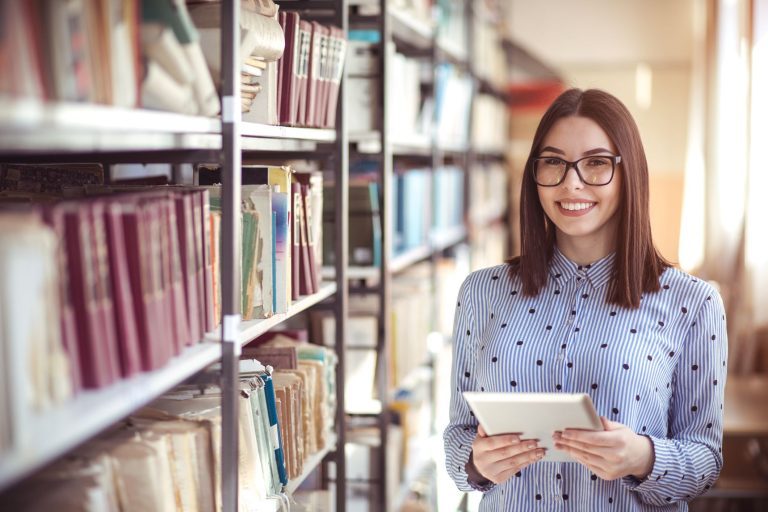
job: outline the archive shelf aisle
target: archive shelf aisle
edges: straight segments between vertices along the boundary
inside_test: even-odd
[[[304,479],[324,463],[334,462],[336,485],[345,488],[344,430],[344,340],[347,315],[348,149],[343,78],[335,129],[294,128],[242,122],[239,112],[240,99],[239,38],[239,0],[222,0],[222,10],[222,34],[222,118],[210,118],[155,111],[75,103],[50,103],[0,98],[0,163],[96,162],[105,164],[105,175],[108,180],[110,163],[178,163],[214,162],[222,165],[222,325],[158,370],[142,373],[99,390],[84,391],[68,402],[39,416],[25,438],[35,440],[0,459],[0,491],[4,490],[78,446],[178,384],[209,367],[218,368],[222,395],[222,502],[224,511],[238,510],[238,357],[241,347],[282,322],[323,301],[332,301],[337,329],[334,347],[338,355],[336,431],[329,446],[306,462],[303,475],[287,484],[286,492],[294,492]],[[239,225],[241,161],[244,157],[303,158],[333,165],[335,188],[335,275],[332,281],[324,281],[318,293],[295,300],[287,312],[264,320],[240,322]],[[335,0],[301,7],[299,2],[285,2],[287,9],[310,7],[333,11],[329,21],[347,32],[347,1]],[[346,509],[345,493],[338,492],[335,510],[342,512]],[[278,507],[272,500],[264,508]]]
[[[387,446],[391,403],[397,393],[390,382],[392,329],[389,320],[392,316],[393,278],[421,262],[431,262],[430,288],[433,296],[437,294],[437,262],[445,253],[474,242],[473,231],[488,225],[506,223],[506,207],[497,207],[471,219],[468,205],[470,194],[470,174],[478,162],[505,162],[506,150],[502,145],[479,147],[471,142],[472,111],[466,120],[468,137],[465,141],[453,140],[449,143],[439,137],[436,113],[429,122],[428,137],[407,136],[392,128],[388,110],[398,108],[400,99],[386,92],[394,67],[389,47],[394,46],[397,52],[429,64],[433,71],[430,81],[425,83],[422,76],[422,91],[434,99],[437,91],[439,65],[447,63],[472,80],[472,103],[478,94],[486,94],[506,103],[506,92],[477,73],[473,63],[473,26],[476,14],[475,2],[467,0],[459,3],[467,44],[452,44],[428,23],[419,21],[417,16],[402,12],[387,0],[356,0],[361,9],[349,15],[352,28],[377,31],[379,35],[373,53],[379,60],[375,74],[378,85],[380,112],[374,116],[374,129],[359,133],[350,133],[350,142],[360,156],[378,159],[377,179],[380,188],[381,256],[379,267],[350,266],[348,278],[361,284],[352,288],[353,293],[378,295],[378,334],[375,345],[377,356],[377,399],[357,414],[376,421],[380,446]],[[433,228],[423,244],[396,254],[394,248],[395,226],[394,169],[401,160],[431,169],[431,182],[435,183],[436,170],[447,164],[460,168],[464,175],[464,199],[461,209],[462,225],[439,231]],[[427,449],[417,450],[411,463],[404,470],[403,482],[388,482],[389,474],[385,455],[379,454],[369,500],[369,510],[377,512],[397,511],[404,502],[414,478],[418,478],[425,468],[434,467],[435,459],[428,451],[442,451],[440,432],[435,431],[435,395],[431,388],[432,430]],[[427,379],[434,387],[435,355],[425,353],[423,362],[403,379],[405,392]],[[437,204],[437,187],[431,186],[432,194],[424,200]],[[428,214],[427,225],[435,226],[433,214]],[[437,313],[433,310],[431,324],[437,325]],[[443,339],[442,348],[451,342],[448,337]],[[441,6],[452,2],[435,2]],[[442,466],[435,469],[444,473]],[[333,275],[327,269],[325,275]]]

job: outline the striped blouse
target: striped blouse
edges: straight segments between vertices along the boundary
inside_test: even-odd
[[[511,278],[506,264],[474,272],[463,282],[456,305],[450,422],[444,433],[447,470],[461,491],[471,491],[465,470],[478,424],[460,393],[464,391],[589,393],[599,414],[652,439],[656,458],[651,474],[643,482],[630,477],[612,481],[603,481],[579,463],[541,461],[527,467],[507,481],[484,490],[480,511],[566,510],[583,511],[688,510],[687,502],[713,486],[722,467],[723,402],[727,354],[726,322],[721,297],[710,284],[671,267],[661,275],[661,291],[642,296],[640,309],[630,310],[606,303],[605,297],[613,267],[614,253],[586,267],[578,266],[555,249],[547,284],[536,297],[524,297],[519,277]]]

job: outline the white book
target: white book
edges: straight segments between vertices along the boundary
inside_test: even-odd
[[[260,83],[262,86],[262,91],[256,95],[249,111],[244,113],[242,120],[245,122],[251,122],[272,125],[278,125],[277,102],[277,62],[269,62],[263,73]]]
[[[59,247],[54,233],[31,215],[6,213],[0,219],[0,343],[0,451],[0,455],[7,450],[30,448],[37,440],[31,436],[37,429],[33,425],[39,422],[47,409],[71,396],[72,392],[68,362],[62,344],[58,304],[59,288],[56,258]]]
[[[199,111],[192,86],[188,83],[184,85],[175,80],[156,62],[149,60],[147,64],[147,71],[146,76],[141,86],[141,96],[142,106],[146,108],[172,111],[184,114],[196,115]]]

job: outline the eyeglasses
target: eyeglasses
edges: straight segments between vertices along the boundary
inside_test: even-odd
[[[560,185],[564,180],[569,169],[573,167],[582,183],[592,186],[603,186],[610,183],[614,175],[616,165],[621,162],[621,156],[615,155],[608,156],[601,155],[597,156],[588,156],[572,162],[556,157],[538,157],[533,160],[533,173],[536,184],[540,186],[551,187]]]

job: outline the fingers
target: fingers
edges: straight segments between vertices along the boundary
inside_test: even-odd
[[[602,467],[607,462],[601,453],[597,453],[586,449],[563,443],[557,442],[554,446],[558,449],[566,452],[580,462],[588,466],[597,466]]]
[[[538,446],[538,440],[521,440],[517,434],[510,435],[490,436],[482,437],[478,428],[478,434],[473,443],[473,463],[477,470],[484,476],[495,483],[500,483],[510,477],[506,474],[514,474],[522,468],[542,458],[546,451]]]
[[[628,428],[627,426],[621,423],[612,421],[605,417],[601,416],[600,418],[604,428],[606,431],[615,430],[623,428]]]
[[[478,425],[478,435],[481,437],[487,437],[487,436],[486,432],[482,426],[483,425]]]
[[[568,429],[560,433],[556,432],[552,439],[558,440],[562,440],[566,442],[573,442],[602,447],[610,447],[615,446],[618,440],[617,436],[613,433],[588,431],[580,430]]]
[[[503,434],[505,435],[489,436],[481,438],[482,442],[487,448],[488,450],[492,450],[500,448],[514,444],[517,444],[521,442],[520,436],[517,434]]]
[[[497,461],[490,469],[492,477],[488,478],[497,484],[505,481],[518,472],[530,465],[540,460],[544,457],[546,450],[542,448],[535,448],[537,449],[527,450],[510,457]]]

